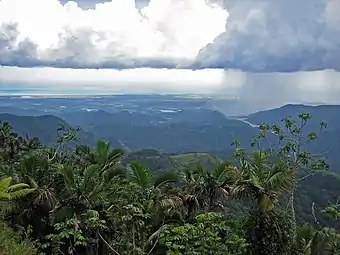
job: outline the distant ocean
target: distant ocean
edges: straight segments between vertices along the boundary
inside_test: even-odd
[[[67,95],[80,95],[93,94],[93,92],[91,91],[86,91],[84,94],[84,91],[78,90],[63,90],[53,89],[42,87],[25,86],[15,85],[4,85],[0,83],[0,95],[4,96],[15,95]]]

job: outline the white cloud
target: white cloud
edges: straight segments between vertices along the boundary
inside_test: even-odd
[[[0,53],[2,64],[25,66],[24,62],[17,57],[13,59],[18,53],[28,55],[26,66],[37,64],[59,66],[82,67],[107,65],[111,67],[131,66],[186,65],[193,62],[199,51],[225,30],[225,24],[229,13],[221,7],[206,0],[151,0],[147,6],[141,9],[136,8],[134,0],[116,0],[96,5],[94,9],[83,10],[74,2],[67,2],[64,6],[57,0],[0,0],[0,26],[3,25],[0,34]],[[8,24],[16,24],[16,26],[8,28]]]

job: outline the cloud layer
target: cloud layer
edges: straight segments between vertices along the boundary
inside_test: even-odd
[[[340,0],[334,0],[170,0],[150,0],[148,5],[140,9],[136,8],[134,0],[118,0],[96,5],[95,9],[83,10],[74,2],[68,2],[63,5],[57,0],[0,0],[0,65],[27,67],[36,66],[47,66],[73,68],[116,68],[120,69],[142,67],[165,68],[227,68],[258,72],[289,72],[301,70],[318,70],[329,69],[340,70]]]
[[[94,67],[99,68],[159,67],[182,67],[192,63],[199,51],[225,30],[225,23],[229,13],[218,5],[202,0],[151,0],[147,6],[141,9],[136,8],[134,0],[116,0],[96,5],[94,9],[83,10],[74,2],[67,2],[64,6],[57,0],[1,0],[0,5],[0,24],[2,24],[0,32],[0,64],[5,65],[28,66],[48,66],[78,68]]]
[[[238,1],[234,0],[225,0],[225,5],[230,13],[225,32],[218,37],[213,43],[202,49],[196,60],[196,67],[201,68],[239,68],[245,71],[252,71],[269,72],[276,71],[287,72],[299,70],[316,70],[329,69],[340,70],[340,64],[339,60],[340,54],[340,0],[334,0],[249,0]]]

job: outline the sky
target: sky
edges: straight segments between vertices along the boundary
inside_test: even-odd
[[[12,91],[19,93],[30,91],[41,91],[53,93],[86,93],[147,92],[210,93],[224,94],[258,102],[269,101],[273,103],[284,102],[338,102],[340,98],[340,0],[157,0],[115,0],[106,2],[94,0],[63,1],[53,0],[0,0],[0,94]]]

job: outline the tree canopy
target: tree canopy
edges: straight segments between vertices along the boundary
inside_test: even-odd
[[[163,171],[152,172],[139,161],[126,162],[125,150],[112,148],[109,142],[99,140],[93,148],[79,144],[75,147],[66,146],[76,140],[78,129],[70,127],[61,127],[56,142],[57,146],[52,148],[41,145],[38,138],[22,137],[14,133],[9,123],[0,123],[0,209],[1,215],[0,254],[130,254],[137,255],[166,254],[170,255],[193,254],[279,255],[294,254],[299,255],[340,254],[340,233],[335,229],[323,226],[318,220],[313,203],[310,213],[313,220],[302,225],[296,219],[296,193],[301,182],[329,168],[323,154],[314,154],[306,149],[306,145],[318,139],[327,123],[321,123],[316,132],[305,132],[304,127],[311,118],[309,113],[301,113],[298,122],[289,117],[283,118],[283,125],[262,124],[252,142],[253,150],[247,152],[238,141],[234,141],[235,150],[232,162],[217,162],[213,170],[201,165],[188,164],[185,169],[167,169]],[[333,217],[336,223],[340,215],[338,202],[324,209],[324,214]]]

